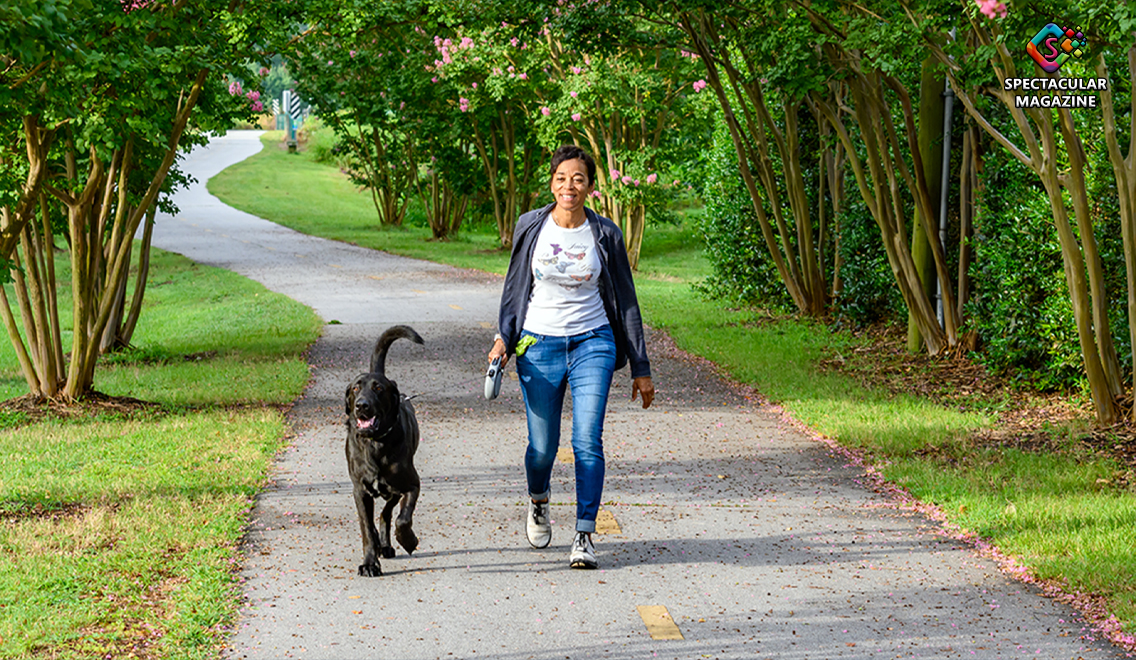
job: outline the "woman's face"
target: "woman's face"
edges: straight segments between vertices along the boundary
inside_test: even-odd
[[[553,193],[558,209],[574,214],[582,210],[587,197],[593,192],[594,184],[589,180],[586,165],[582,159],[570,159],[560,163],[551,180],[551,192]]]

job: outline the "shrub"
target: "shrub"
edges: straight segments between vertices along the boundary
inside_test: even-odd
[[[716,126],[713,145],[706,165],[705,188],[706,209],[699,227],[704,237],[705,250],[712,272],[698,287],[703,293],[713,297],[782,310],[796,309],[769,254],[738,166],[736,152],[724,124],[720,123]]]
[[[298,140],[305,143],[307,151],[315,161],[327,164],[338,164],[337,138],[333,130],[315,115],[311,115],[305,120],[299,132]]]

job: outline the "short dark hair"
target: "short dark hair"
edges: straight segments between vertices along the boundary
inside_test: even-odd
[[[596,163],[590,154],[579,146],[572,144],[565,144],[558,148],[553,154],[551,159],[550,178],[554,176],[561,163],[568,160],[579,159],[584,161],[589,180],[589,185],[594,185],[596,178]]]

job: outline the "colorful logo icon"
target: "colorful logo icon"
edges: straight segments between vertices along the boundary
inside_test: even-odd
[[[1048,23],[1026,44],[1026,51],[1043,70],[1048,73],[1055,73],[1071,56],[1078,58],[1083,55],[1087,45],[1086,38],[1080,28],[1059,28],[1055,23]]]

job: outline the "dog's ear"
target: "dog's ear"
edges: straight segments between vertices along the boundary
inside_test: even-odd
[[[353,412],[354,387],[354,383],[347,385],[345,396],[345,412],[348,416]]]

